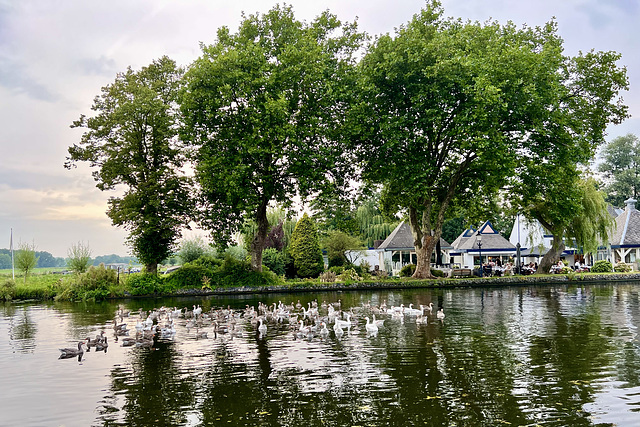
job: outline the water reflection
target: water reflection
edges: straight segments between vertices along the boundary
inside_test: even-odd
[[[439,425],[597,425],[603,423],[634,426],[640,406],[640,346],[637,329],[640,324],[640,301],[637,289],[630,285],[573,286],[569,287],[537,287],[395,291],[225,297],[221,298],[134,300],[121,307],[132,312],[131,317],[118,318],[120,304],[74,305],[2,305],[0,331],[6,330],[7,342],[0,341],[0,367],[12,389],[11,397],[3,393],[0,405],[6,425],[25,425],[20,401],[28,401],[33,393],[47,393],[52,405],[33,409],[34,425],[223,425]],[[175,318],[175,334],[157,335],[148,347],[121,347],[124,338],[135,339],[135,325],[143,320],[138,313],[162,307],[189,307],[200,304],[205,314],[213,309],[225,315],[187,329],[192,319]],[[299,299],[304,308],[317,299],[320,315],[330,328],[325,336],[318,329],[300,334],[296,322],[269,322],[265,335],[257,332],[257,322],[243,315],[245,306],[292,304]],[[73,343],[104,330],[109,337],[109,352],[85,352],[80,364],[68,364],[52,357],[61,342]],[[343,311],[351,313],[351,324],[340,337],[336,335],[323,302],[339,302]],[[433,312],[424,316],[382,313],[378,307],[418,306],[433,303]],[[48,391],[52,370],[75,382],[62,398]],[[115,341],[113,325],[126,323],[131,335]],[[366,318],[384,320],[377,334],[367,333]],[[442,307],[447,316],[439,322],[436,309]],[[167,322],[163,317],[154,321],[162,326]]]

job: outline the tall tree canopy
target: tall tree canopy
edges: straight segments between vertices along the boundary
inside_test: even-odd
[[[134,252],[149,272],[156,273],[158,263],[169,256],[181,234],[181,228],[187,226],[191,211],[188,179],[181,171],[186,160],[178,138],[179,114],[177,99],[183,73],[170,58],[164,57],[138,71],[128,70],[117,75],[115,82],[102,88],[102,93],[95,98],[92,108],[96,113],[93,117],[82,116],[71,127],[87,128],[79,143],[69,147],[69,155],[65,164],[67,168],[74,166],[76,162],[85,161],[95,168],[93,176],[100,190],[113,190],[120,186],[124,186],[124,195],[120,197],[110,197],[107,214],[115,225],[123,227],[129,231],[129,240]]]
[[[252,269],[261,270],[262,252],[269,227],[266,213],[270,203],[275,202],[287,207],[296,196],[306,197],[327,186],[338,186],[348,176],[338,169],[345,156],[340,143],[342,121],[349,102],[354,72],[354,56],[363,36],[357,32],[355,24],[342,25],[336,17],[326,12],[310,23],[297,21],[290,6],[277,6],[265,14],[245,17],[234,35],[225,26],[218,30],[216,43],[202,47],[202,56],[195,61],[186,75],[187,84],[182,103],[185,121],[185,134],[197,149],[196,175],[202,190],[202,223],[212,231],[217,242],[226,241],[242,224],[244,219],[254,219],[258,230],[251,245]]]
[[[615,206],[620,207],[624,206],[624,201],[630,197],[637,199],[640,197],[640,141],[636,135],[628,134],[624,136],[620,136],[603,146],[602,153],[602,162],[599,166],[599,170],[605,175],[605,186],[606,200]]]
[[[626,85],[625,73],[614,65],[619,56],[611,53],[591,53],[571,58],[562,55],[562,40],[556,35],[556,25],[552,22],[542,27],[517,29],[511,22],[503,26],[493,21],[483,24],[443,18],[439,2],[433,0],[394,36],[386,35],[377,39],[361,63],[363,100],[353,114],[360,159],[364,162],[363,178],[383,184],[386,205],[394,205],[408,213],[418,260],[414,278],[431,277],[429,261],[448,214],[458,205],[470,205],[474,200],[489,201],[521,164],[519,158],[533,152],[540,162],[559,145],[579,146],[591,154],[593,145],[601,140],[606,124],[624,115],[624,107],[615,99],[618,91]]]

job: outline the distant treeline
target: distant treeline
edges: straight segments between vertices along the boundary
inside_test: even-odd
[[[61,257],[54,257],[51,253],[44,251],[37,251],[35,252],[38,259],[37,268],[65,267],[67,264],[66,259]],[[93,265],[97,266],[101,264],[120,263],[136,265],[139,265],[137,258],[133,257],[123,257],[114,254],[98,256],[93,260]],[[11,268],[11,254],[10,249],[0,249],[0,269],[7,269]]]

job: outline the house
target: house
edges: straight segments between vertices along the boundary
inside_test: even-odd
[[[458,237],[452,244],[453,248],[450,253],[453,263],[456,267],[471,268],[476,265],[480,265],[481,259],[485,262],[488,260],[499,260],[501,263],[512,262],[516,254],[516,247],[496,231],[490,221],[486,221],[477,230],[470,228],[461,233]]]
[[[635,206],[637,200],[630,198],[625,201],[625,210],[615,218],[616,227],[609,239],[609,248],[611,252],[611,256],[610,260],[615,264],[619,262],[634,264],[634,269],[638,270],[637,260],[640,260],[640,213]]]
[[[415,250],[413,237],[409,223],[405,222],[401,222],[376,249],[378,253],[378,263],[380,269],[384,269],[392,275],[397,276],[402,268],[407,264],[417,264],[417,258]],[[448,264],[449,256],[449,251],[453,248],[450,244],[440,237],[440,247],[442,254],[441,258],[443,264]],[[436,261],[434,252],[432,259],[432,265],[435,266]]]

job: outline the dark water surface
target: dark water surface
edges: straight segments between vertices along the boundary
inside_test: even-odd
[[[460,426],[539,425],[563,426],[640,425],[640,313],[639,288],[635,285],[564,286],[260,295],[219,298],[136,300],[98,304],[20,303],[0,305],[0,426],[199,426],[203,425]],[[320,303],[341,301],[343,311],[353,308],[353,327],[338,340],[332,329],[328,337],[299,338],[289,324],[269,323],[266,337],[260,338],[248,319],[236,319],[236,334],[216,334],[208,321],[202,329],[187,329],[187,319],[176,319],[174,337],[157,339],[152,348],[123,347],[114,341],[113,324],[119,305],[131,310],[202,305],[204,312],[229,306],[238,313],[247,305],[300,302],[305,305],[315,299]],[[425,324],[414,316],[376,315],[385,320],[376,337],[367,334],[365,317],[374,314],[369,307],[385,302],[389,306],[429,304],[444,308],[446,318],[441,322],[432,311]],[[60,347],[74,347],[80,339],[95,335],[105,329],[110,343],[107,352],[86,352],[81,359],[58,359]],[[124,318],[134,337],[139,315]],[[196,332],[208,331],[208,339],[197,339]],[[327,316],[327,309],[319,308],[320,316]]]

